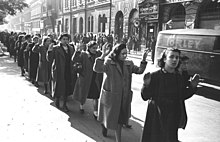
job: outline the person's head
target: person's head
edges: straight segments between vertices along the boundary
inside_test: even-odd
[[[98,46],[98,44],[94,41],[90,41],[87,45],[87,49],[89,53],[95,54],[97,50]]]
[[[70,39],[70,38],[69,34],[65,33],[62,33],[59,38],[60,42],[64,45],[68,44]]]
[[[51,38],[47,36],[44,36],[43,39],[43,45],[45,46],[49,46],[51,43]]]
[[[172,48],[168,48],[163,51],[165,52],[163,52],[161,57],[158,61],[158,66],[162,68],[168,68],[178,70],[178,69],[180,65],[180,61],[179,63],[180,57],[180,55],[181,53],[179,49]]]
[[[110,54],[110,57],[112,60],[117,62],[118,61],[124,61],[127,57],[127,49],[125,44],[118,44],[114,46],[113,49]]]
[[[29,35],[25,35],[25,39],[26,41],[30,41],[31,39],[31,35],[27,34]]]
[[[24,35],[19,35],[18,37],[18,41],[20,41],[20,42],[24,41]]]
[[[35,36],[32,38],[34,43],[38,43],[39,37],[37,36]]]
[[[107,36],[105,35],[103,35],[102,38],[104,43],[108,42]]]
[[[183,71],[187,71],[187,67],[189,59],[190,58],[186,56],[182,56],[181,58],[180,56],[180,70]]]
[[[53,40],[54,39],[54,35],[52,34],[48,34],[48,37],[52,38],[50,39]]]

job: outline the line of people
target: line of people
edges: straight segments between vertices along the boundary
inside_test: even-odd
[[[92,40],[87,43],[85,50],[85,45],[75,45],[70,42],[71,38],[69,34],[61,34],[57,42],[50,36],[44,37],[42,41],[38,35],[31,37],[31,35],[19,35],[18,40],[15,45],[18,52],[18,64],[21,69],[21,75],[24,76],[25,72],[28,72],[29,78],[32,83],[38,86],[38,82],[44,83],[44,93],[49,94],[53,97],[55,106],[65,112],[69,112],[67,100],[68,96],[72,95],[74,99],[79,102],[79,110],[83,115],[84,111],[84,105],[87,99],[93,99],[93,117],[100,122],[103,136],[107,137],[108,129],[114,130],[116,142],[122,142],[121,137],[122,127],[128,125],[129,118],[131,117],[131,104],[133,93],[131,87],[133,73],[138,74],[142,74],[145,70],[147,64],[146,60],[149,50],[144,52],[139,66],[134,65],[133,61],[127,59],[127,45],[123,43],[116,44],[113,48],[109,42],[105,42],[101,48],[96,41]],[[149,141],[152,142],[178,142],[178,128],[185,128],[186,124],[186,112],[184,100],[189,98],[196,92],[199,79],[199,75],[195,75],[191,80],[186,72],[178,71],[181,66],[180,57],[181,53],[178,49],[168,48],[163,53],[159,62],[160,69],[156,72],[145,74],[141,94],[142,98],[149,101],[144,128],[141,140],[143,142]]]

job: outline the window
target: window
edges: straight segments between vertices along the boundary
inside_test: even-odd
[[[180,6],[176,6],[171,12],[171,19],[175,19],[173,20],[178,19],[185,19],[185,9],[183,5],[178,5]]]
[[[99,15],[98,20],[98,32],[101,32],[101,15]]]
[[[65,0],[65,8],[69,8],[69,0]]]
[[[94,19],[93,15],[92,17],[91,15],[91,32],[93,32]]]
[[[65,19],[65,32],[68,32],[69,26],[69,19]]]
[[[79,0],[79,4],[82,4],[82,0]]]
[[[91,22],[90,19],[90,15],[88,18],[88,32],[90,32],[90,26]]]
[[[70,3],[71,7],[75,7],[76,5],[76,0],[70,0]]]

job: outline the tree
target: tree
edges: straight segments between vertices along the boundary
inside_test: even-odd
[[[20,11],[20,12],[26,7],[28,7],[28,4],[24,1],[26,0],[0,0],[0,11],[6,12],[4,13],[7,15],[14,15],[18,12],[16,11]]]

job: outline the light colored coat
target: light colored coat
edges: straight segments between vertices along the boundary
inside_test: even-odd
[[[123,109],[123,112],[125,112],[126,116],[124,116],[127,120],[127,122],[131,115],[130,109],[131,111],[131,104],[133,91],[132,93],[131,89],[132,73],[141,74],[143,73],[146,67],[147,62],[141,62],[141,63],[140,67],[137,66],[133,64],[133,62],[128,60],[124,61],[123,68],[123,73],[120,66],[120,65],[109,58],[105,61],[98,58],[95,63],[94,66],[94,70],[99,73],[105,73],[101,92],[101,96],[99,104],[98,120],[106,126],[104,127],[111,129],[116,130],[118,126],[118,124],[120,109]]]
[[[52,95],[56,97],[60,97],[65,95],[66,86],[65,79],[65,55],[63,50],[60,44],[59,44],[55,46],[54,46],[52,50],[49,49],[47,53],[47,60],[52,63],[52,69],[51,67],[52,73]],[[75,83],[74,82],[74,75],[72,66],[72,62],[70,63],[70,67],[71,73],[72,73],[70,77],[71,79],[71,84]],[[71,57],[73,55],[74,51],[73,47],[72,46],[68,46],[68,47],[70,50]],[[71,92],[74,88],[73,84],[72,87],[70,91]]]
[[[86,101],[89,91],[90,85],[91,85],[93,69],[94,62],[92,62],[91,57],[91,56],[88,51],[84,51],[80,52],[78,51],[73,55],[72,60],[75,64],[76,62],[81,63],[82,67],[83,67],[82,71],[78,76],[75,87],[73,94],[73,98],[78,101],[82,104],[84,104]],[[95,79],[95,81],[99,90],[101,90],[101,86],[103,77],[103,74],[98,73]],[[97,51],[95,59],[96,58],[102,55],[100,51]]]

